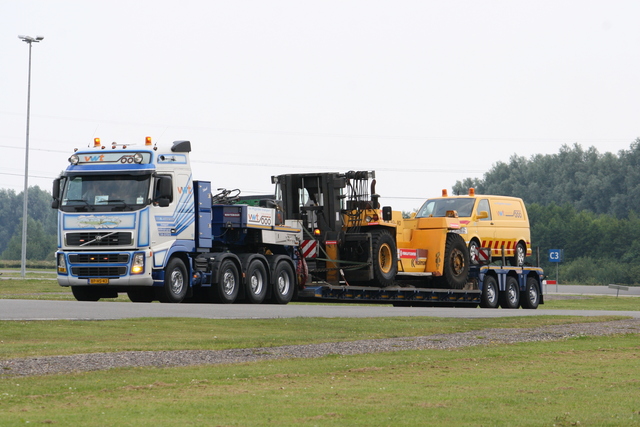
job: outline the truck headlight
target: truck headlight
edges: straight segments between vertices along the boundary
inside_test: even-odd
[[[67,274],[67,270],[66,261],[65,257],[63,253],[58,253],[57,256],[57,269],[58,273],[63,274]]]
[[[134,253],[131,268],[131,274],[140,274],[144,273],[145,254],[143,253],[144,252]]]

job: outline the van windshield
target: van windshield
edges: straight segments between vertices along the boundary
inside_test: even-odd
[[[430,199],[426,201],[418,212],[416,217],[445,217],[447,211],[456,211],[459,217],[469,217],[471,216],[475,200],[474,198],[441,198],[439,199]]]

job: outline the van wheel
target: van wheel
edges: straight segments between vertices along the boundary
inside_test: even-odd
[[[517,309],[519,306],[520,298],[520,294],[518,281],[515,277],[509,276],[506,281],[505,291],[500,294],[500,306],[504,309]]]
[[[522,242],[518,242],[515,249],[514,257],[510,259],[510,264],[513,266],[523,266],[526,255],[526,247],[524,243]]]
[[[522,297],[521,303],[523,308],[528,309],[537,309],[539,305],[540,299],[540,294],[538,282],[535,278],[529,277],[526,281],[525,293]]]
[[[462,289],[465,285],[467,281],[469,269],[469,254],[468,249],[462,237],[457,234],[451,233],[447,235],[444,260],[444,278],[448,287],[454,289]]]
[[[480,264],[479,258],[479,254],[480,246],[478,241],[474,239],[469,243],[469,255],[470,263],[474,265],[476,265]]]

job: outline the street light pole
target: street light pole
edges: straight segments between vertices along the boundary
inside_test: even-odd
[[[29,138],[30,116],[30,103],[31,81],[31,53],[32,43],[37,43],[43,40],[43,36],[30,37],[30,36],[19,35],[18,37],[29,45],[28,80],[27,109],[26,134],[25,163],[23,202],[22,235],[21,270],[21,276],[24,280],[26,276],[26,260],[27,238],[28,198],[28,182]]]

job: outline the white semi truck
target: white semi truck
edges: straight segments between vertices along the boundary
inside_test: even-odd
[[[69,159],[69,166],[54,183],[52,208],[58,209],[57,276],[60,286],[70,286],[76,299],[86,301],[117,297],[117,292],[126,292],[133,302],[149,302],[153,300],[176,303],[188,300],[231,303],[238,299],[253,303],[268,301],[285,304],[291,300],[295,291],[297,262],[305,262],[295,253],[302,238],[299,221],[279,221],[274,207],[239,204],[220,204],[220,200],[212,200],[211,182],[193,180],[190,164],[190,141],[177,141],[167,148],[159,148],[147,137],[144,145],[104,145],[96,138],[92,147],[75,151]]]

